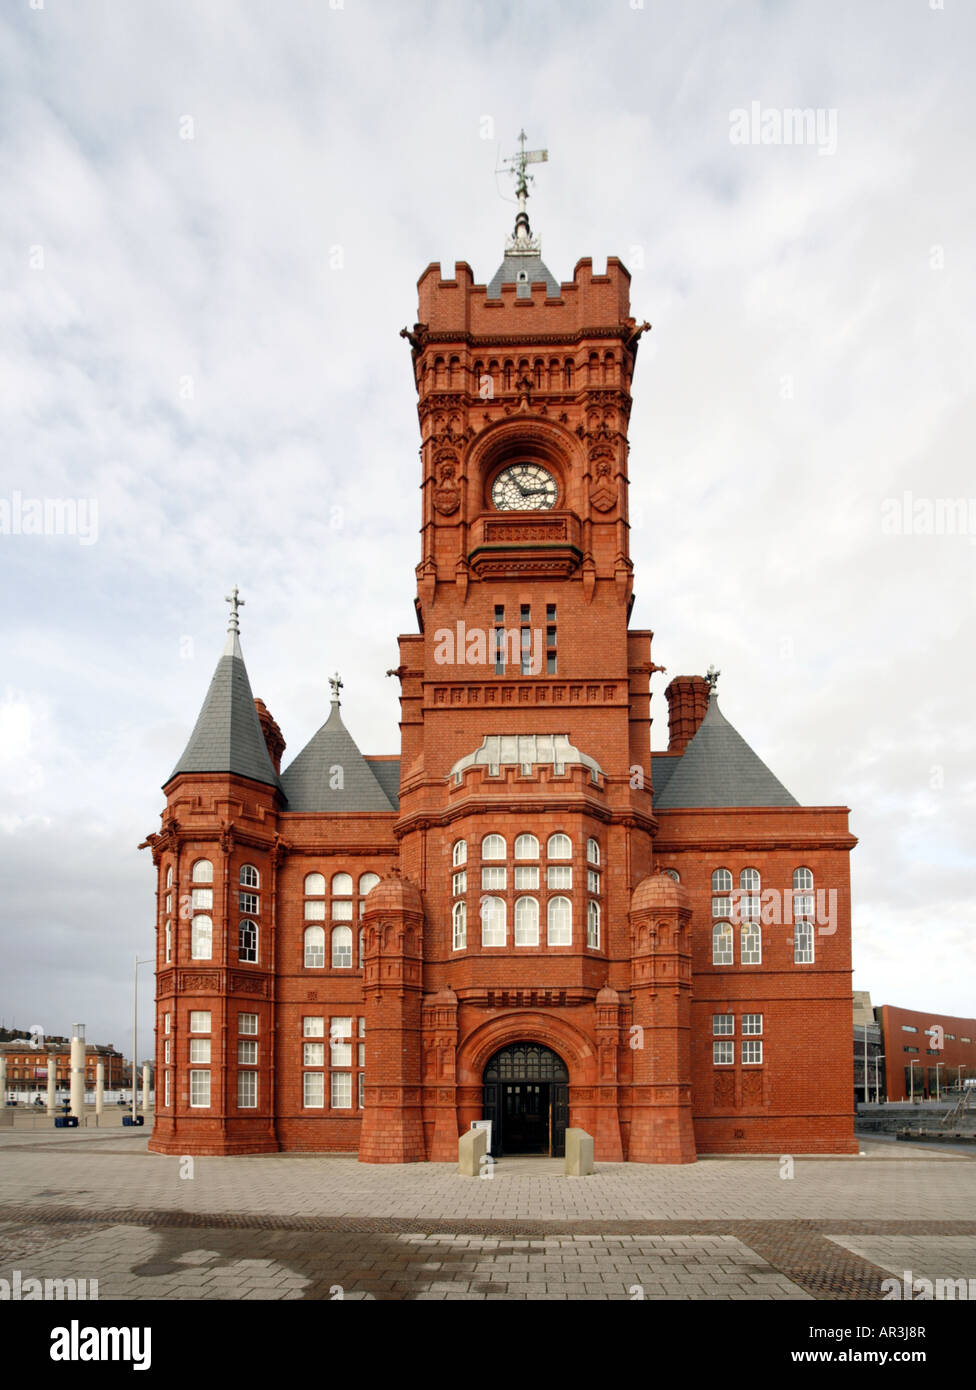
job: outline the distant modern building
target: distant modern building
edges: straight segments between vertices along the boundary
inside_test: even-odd
[[[869,991],[854,991],[853,999],[854,1045],[854,1103],[881,1103],[887,1098],[882,1031],[873,1009]]]
[[[34,1047],[29,1038],[0,1043],[0,1054],[6,1061],[6,1092],[9,1097],[19,1100],[47,1090],[49,1059],[53,1057],[56,1062],[56,1089],[67,1092],[70,1084],[70,1043],[45,1041],[40,1047]],[[105,1067],[105,1090],[114,1090],[130,1083],[130,1069],[122,1055],[110,1044],[105,1045],[87,1044],[86,1049],[85,1090],[94,1092],[96,1081],[96,1065],[101,1060]]]
[[[968,1079],[976,1079],[976,1018],[965,1018],[884,1005],[874,1010],[882,1029],[887,1097],[890,1102],[912,1098],[934,1098],[948,1088],[955,1088]]]

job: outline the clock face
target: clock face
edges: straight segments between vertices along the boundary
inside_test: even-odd
[[[491,489],[491,501],[498,510],[534,511],[554,508],[557,497],[557,486],[554,478],[547,470],[535,463],[517,463],[505,468],[495,479]]]

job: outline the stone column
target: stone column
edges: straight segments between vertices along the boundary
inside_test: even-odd
[[[144,1115],[148,1115],[150,1108],[150,1065],[148,1062],[143,1064],[142,1075],[142,1110]]]
[[[86,1054],[84,1024],[74,1024],[70,1049],[70,1113],[80,1120],[84,1117],[84,1095]]]
[[[56,1114],[57,1053],[49,1053],[47,1060],[47,1112],[50,1117]]]
[[[99,1059],[96,1064],[96,1089],[95,1108],[96,1116],[101,1116],[104,1109],[104,1083],[105,1077],[104,1062]]]
[[[618,1104],[618,1057],[620,1042],[620,1027],[619,1023],[620,1001],[617,991],[607,986],[600,990],[596,998],[596,1031],[598,1062],[598,1085],[595,1091],[597,1104],[594,1144],[596,1160],[606,1162],[623,1162],[623,1155]]]
[[[458,1154],[458,1129],[456,1088],[457,1024],[457,997],[453,990],[447,987],[425,999],[423,1005],[423,1041],[426,1066],[424,1073],[425,1119],[434,1121],[429,1158],[433,1162],[452,1162]]]

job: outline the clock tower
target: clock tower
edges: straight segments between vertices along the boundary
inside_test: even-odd
[[[476,284],[470,266],[460,262],[449,279],[435,263],[420,276],[418,322],[409,330],[421,433],[421,558],[416,570],[418,634],[400,637],[402,736],[399,837],[402,871],[424,894],[423,953],[429,1032],[417,994],[415,1023],[366,1010],[372,1058],[386,1027],[392,1072],[402,1063],[404,1029],[414,1029],[422,1044],[417,1066],[372,1110],[367,1097],[361,1158],[423,1157],[421,1124],[431,1137],[430,1158],[454,1158],[459,1128],[508,1104],[528,1108],[517,1122],[532,1128],[534,1092],[521,1073],[514,1088],[487,1081],[493,1056],[532,1046],[540,1068],[564,1076],[542,1082],[556,1153],[569,1116],[595,1135],[598,1158],[621,1159],[628,1138],[631,1158],[693,1159],[687,1033],[690,972],[666,998],[634,986],[630,887],[651,873],[654,820],[648,767],[651,633],[628,628],[633,599],[627,501],[631,383],[643,324],[630,315],[628,270],[614,257],[601,275],[584,258],[567,284],[554,281],[528,223],[525,137],[516,165],[520,209],[500,267],[488,284]],[[657,1057],[654,1040],[666,1025],[670,1051]],[[366,986],[369,997],[370,911],[367,905]],[[667,909],[678,947],[679,904]]]

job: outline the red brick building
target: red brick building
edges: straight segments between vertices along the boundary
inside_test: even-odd
[[[911,1097],[931,1099],[969,1080],[976,1080],[976,1019],[947,1016],[885,1005],[874,1010],[881,1025],[884,1054],[884,1071],[888,1101],[903,1101]]]
[[[614,257],[598,275],[587,258],[559,285],[542,262],[523,200],[502,264],[487,287],[461,262],[447,279],[435,263],[420,276],[418,321],[410,332],[422,446],[417,632],[399,636],[400,757],[363,756],[341,718],[337,680],[327,721],[283,772],[283,736],[263,702],[253,700],[238,638],[235,590],[229,637],[190,741],[166,783],[161,832],[148,838],[158,875],[157,1110],[151,1149],[166,1153],[248,1153],[271,1150],[354,1151],[367,1163],[457,1159],[457,1137],[478,1117],[493,1119],[493,1151],[560,1153],[567,1123],[594,1133],[597,1159],[687,1163],[703,1152],[853,1152],[848,810],[800,806],[720,713],[712,676],[675,677],[668,685],[669,751],[650,756],[651,632],[629,627],[634,592],[628,528],[628,419],[641,324],[630,315],[628,270]]]

